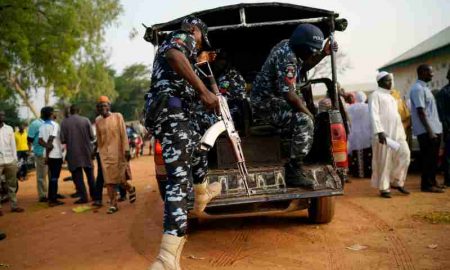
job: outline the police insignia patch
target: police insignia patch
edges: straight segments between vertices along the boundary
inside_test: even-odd
[[[285,79],[286,83],[291,84],[295,83],[295,79],[296,75],[295,67],[292,65],[288,65],[286,68],[286,74]]]
[[[184,41],[183,40],[179,38],[176,38],[175,37],[174,42],[183,46],[185,46],[186,45]]]

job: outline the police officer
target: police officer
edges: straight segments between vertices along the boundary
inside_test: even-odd
[[[238,102],[246,98],[245,85],[246,87],[245,81],[243,77],[239,71],[234,67],[232,65],[229,59],[228,55],[224,50],[220,50],[217,54],[216,58],[213,64],[213,68],[215,73],[218,77],[217,82],[219,90],[227,99],[227,100],[231,114],[236,121],[239,109]]]
[[[306,178],[302,168],[304,158],[309,152],[312,146],[314,125],[313,124],[313,116],[304,104],[302,99],[296,94],[296,85],[300,72],[304,72],[313,67],[332,51],[328,41],[323,49],[324,35],[319,28],[311,24],[301,24],[295,29],[290,38],[282,41],[275,45],[255,79],[251,96],[251,100],[254,113],[267,120],[273,125],[291,134],[290,159],[285,166],[286,181],[289,186],[310,187],[314,185],[313,180]],[[333,50],[337,50],[337,43],[333,44]]]
[[[210,53],[209,57],[199,56],[200,60],[198,61],[205,61],[207,57],[209,61],[212,62],[212,69],[216,78],[218,88],[220,93],[226,98],[231,115],[236,125],[236,121],[240,120],[240,108],[239,103],[246,98],[246,94],[245,90],[246,84],[244,78],[238,70],[232,66],[228,58],[228,54],[223,50],[221,49],[216,52],[212,53],[212,57],[210,52],[203,52],[206,53]],[[212,112],[207,112],[200,102],[195,111],[198,127],[198,132],[202,134],[217,121],[216,115]]]
[[[164,232],[159,255],[149,269],[180,269],[180,256],[185,240],[187,221],[187,191],[188,183],[192,180],[194,184],[195,199],[194,210],[199,212],[203,211],[209,201],[220,193],[221,187],[219,183],[207,185],[205,181],[207,166],[206,156],[196,151],[196,147],[201,137],[195,129],[195,120],[193,116],[193,108],[199,98],[206,108],[212,110],[218,107],[218,98],[209,91],[194,71],[192,65],[195,61],[197,53],[200,49],[210,46],[207,34],[207,26],[198,18],[190,16],[184,19],[181,25],[181,30],[172,32],[163,42],[159,48],[155,57],[150,89],[147,95],[146,108],[146,124],[153,132],[156,138],[161,142],[168,181],[166,188],[164,215]]]

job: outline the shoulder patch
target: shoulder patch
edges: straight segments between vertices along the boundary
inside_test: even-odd
[[[291,84],[295,83],[296,75],[295,65],[291,64],[290,64],[286,66],[286,72],[285,70],[286,77],[285,75],[285,80],[287,84]]]

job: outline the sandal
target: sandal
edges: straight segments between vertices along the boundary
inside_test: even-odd
[[[130,193],[129,191],[129,201],[130,203],[134,203],[136,200],[136,189],[134,186],[131,189]]]
[[[118,207],[116,206],[110,206],[107,211],[107,214],[113,214],[118,211]]]

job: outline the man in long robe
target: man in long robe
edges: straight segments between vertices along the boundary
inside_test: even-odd
[[[119,113],[114,113],[110,111],[110,101],[106,96],[102,96],[98,99],[97,108],[99,115],[96,120],[97,147],[98,147],[103,180],[107,188],[108,194],[110,201],[110,205],[107,213],[112,214],[118,211],[116,188],[119,185],[124,187],[129,193],[130,204],[134,202],[136,198],[136,192],[134,187],[127,183],[127,178],[126,174],[128,162],[130,158],[129,146],[123,116]],[[96,185],[100,187],[97,192],[101,192],[102,185]],[[102,204],[98,202],[98,207]]]
[[[390,188],[396,189],[406,195],[410,193],[404,187],[404,183],[407,176],[407,172],[410,162],[410,152],[409,147],[406,141],[406,136],[398,110],[397,102],[391,94],[391,90],[393,85],[393,75],[386,72],[380,72],[377,77],[378,88],[373,92],[369,98],[369,109],[373,133],[372,146],[373,155],[372,162],[372,177],[371,181],[373,186],[379,189],[381,197],[386,198],[391,198]]]

